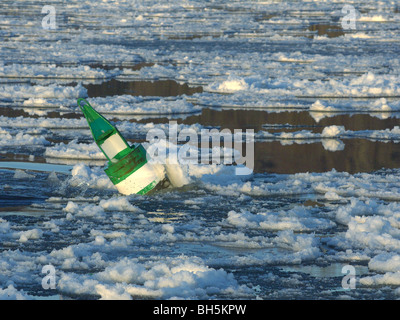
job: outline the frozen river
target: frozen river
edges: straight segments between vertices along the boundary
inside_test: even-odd
[[[176,1],[22,1],[1,1],[0,13],[0,299],[235,299],[398,299],[400,292],[400,128],[399,32],[400,10],[392,1]],[[75,102],[81,97],[88,99],[94,108],[112,120],[130,143],[141,142],[148,148],[147,134],[152,130],[162,130],[168,135],[171,124],[176,122],[178,131],[187,130],[200,135],[203,130],[253,130],[250,140],[254,143],[254,172],[248,175],[236,175],[235,165],[197,163],[181,164],[179,178],[184,186],[165,189],[150,195],[121,196],[104,172],[105,157],[94,143],[86,121]]]

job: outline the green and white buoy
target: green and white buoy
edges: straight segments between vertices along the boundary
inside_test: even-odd
[[[105,169],[105,172],[120,193],[125,195],[136,194],[145,194],[157,188],[165,183],[166,178],[163,169],[149,163],[148,162],[146,150],[141,144],[137,144],[130,146],[120,133],[116,127],[114,126],[100,114],[84,99],[78,99],[78,104],[88,122],[90,129],[96,143],[108,159],[108,164]]]

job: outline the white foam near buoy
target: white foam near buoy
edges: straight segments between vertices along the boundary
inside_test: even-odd
[[[166,174],[170,182],[174,187],[178,187],[178,188],[188,184],[189,182],[188,178],[182,169],[182,167],[178,164],[168,164],[168,162],[165,166]]]

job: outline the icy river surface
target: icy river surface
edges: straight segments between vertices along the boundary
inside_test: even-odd
[[[397,299],[400,295],[400,68],[400,9],[394,1],[183,1],[51,1],[1,0],[0,10],[0,299]],[[248,137],[254,145],[254,171],[247,175],[237,175],[236,166],[223,163],[181,163],[175,177],[181,185],[146,195],[122,196],[104,173],[105,158],[93,140],[87,123],[76,103],[78,98],[86,98],[93,107],[113,122],[128,141],[150,147],[147,135],[150,130],[163,130],[167,136],[172,122],[179,131],[186,130],[201,135],[202,130],[251,130],[255,133]],[[235,151],[226,147],[223,154]]]

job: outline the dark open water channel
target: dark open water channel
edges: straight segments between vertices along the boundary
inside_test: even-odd
[[[338,141],[343,146],[335,151],[326,150],[321,140],[289,141],[255,141],[255,163],[254,172],[262,173],[326,172],[334,169],[351,173],[364,172],[371,172],[385,168],[400,168],[400,143],[396,141],[375,141],[357,138]],[[326,127],[332,125],[344,126],[346,130],[358,131],[363,130],[382,130],[393,127],[399,124],[399,113],[387,113],[384,118],[369,114],[361,113],[357,114],[349,113],[335,114],[327,113],[327,116],[317,122],[308,111],[277,110],[233,109],[216,107],[206,107],[200,113],[177,119],[177,123],[192,124],[200,124],[207,127],[217,127],[230,130],[239,129],[251,129],[257,132],[266,128],[270,132],[290,132],[304,130],[320,133]],[[193,87],[170,80],[146,81],[120,81],[114,79],[98,84],[85,85],[88,91],[89,100],[93,97],[102,97],[127,94],[137,96],[152,97],[175,97],[184,95],[189,98],[193,94],[203,92],[202,86]],[[36,115],[30,115],[21,108],[0,107],[0,116],[15,117],[19,116],[30,117],[40,117]],[[124,119],[134,122],[168,123],[168,119],[162,116],[137,120],[135,115],[124,115]],[[81,114],[73,112],[60,114],[56,111],[48,110],[47,118],[80,118]],[[2,154],[1,161],[14,161],[25,158],[16,154]],[[40,162],[46,159],[35,158]]]

